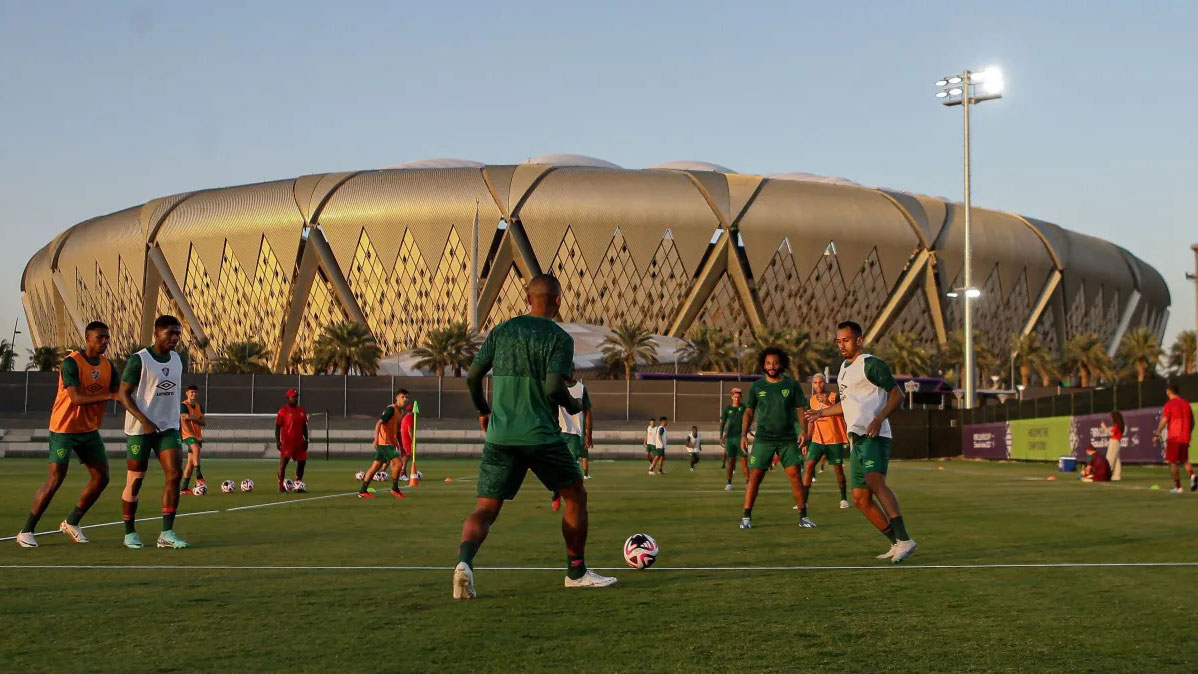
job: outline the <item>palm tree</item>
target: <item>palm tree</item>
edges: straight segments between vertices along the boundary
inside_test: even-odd
[[[309,364],[309,358],[307,352],[302,348],[294,348],[288,358],[286,374],[300,374],[303,369]]]
[[[698,370],[720,372],[731,371],[737,364],[738,356],[731,335],[724,331],[709,325],[701,325],[693,330],[678,354],[682,360],[691,364]]]
[[[890,367],[893,372],[915,376],[926,375],[930,370],[931,357],[912,332],[897,332],[888,336],[884,342],[879,345],[879,355]]]
[[[344,375],[354,374],[367,375],[377,375],[379,361],[382,353],[374,337],[366,326],[348,320],[324,326],[314,348],[313,363],[316,370],[321,373],[338,372]]]
[[[657,344],[650,333],[638,326],[625,323],[615,328],[600,344],[601,350],[605,358],[619,359],[623,363],[625,379],[630,380],[635,367],[640,363],[651,365],[657,363]]]
[[[453,368],[455,377],[461,377],[464,369],[471,365],[480,345],[480,337],[478,332],[469,328],[465,322],[460,321],[451,324],[445,329],[452,345],[451,351],[450,364]]]
[[[1148,327],[1138,327],[1125,334],[1120,344],[1118,355],[1122,362],[1134,365],[1138,382],[1143,382],[1150,374],[1155,375],[1158,364],[1163,354],[1163,350],[1158,342],[1154,333]]]
[[[1000,374],[1003,369],[1003,361],[995,350],[987,342],[979,340],[974,342],[974,358],[976,370],[979,381],[983,382],[987,381],[989,375]]]
[[[438,328],[429,330],[426,334],[424,343],[411,353],[419,359],[413,365],[419,369],[432,371],[439,379],[443,377],[446,368],[454,365],[458,348],[453,331],[448,328]]]
[[[817,341],[809,332],[802,330],[793,330],[785,333],[784,345],[787,349],[791,359],[792,376],[801,382],[806,375],[822,372],[824,366],[834,361],[838,355],[833,342],[832,347],[834,354],[829,358],[826,353],[828,344]]]
[[[56,346],[40,346],[30,350],[27,350],[29,359],[26,368],[27,370],[34,369],[40,372],[48,372],[57,370],[66,354],[64,350]]]
[[[268,374],[271,370],[269,365],[270,355],[265,345],[255,341],[228,342],[212,366],[214,372],[233,374]]]
[[[1021,383],[1025,388],[1029,386],[1030,378],[1033,371],[1040,374],[1043,386],[1048,386],[1051,378],[1051,355],[1048,348],[1037,333],[1033,332],[1022,336],[1016,335],[1011,337],[1011,350],[1019,364]]]
[[[13,371],[15,368],[15,352],[13,348],[13,344],[6,340],[0,339],[0,371]]]
[[[1094,380],[1111,371],[1112,365],[1100,338],[1096,334],[1088,333],[1074,337],[1066,343],[1064,358],[1061,363],[1062,371],[1077,371],[1079,376],[1079,383],[1082,388],[1089,388]]]
[[[1168,365],[1175,375],[1195,373],[1196,367],[1196,356],[1198,356],[1198,333],[1192,330],[1187,330],[1178,334],[1176,340],[1169,350],[1168,357]]]
[[[962,331],[955,331],[948,334],[945,343],[938,346],[937,350],[933,356],[934,367],[945,379],[955,383],[961,379],[958,375],[963,367],[964,355]]]

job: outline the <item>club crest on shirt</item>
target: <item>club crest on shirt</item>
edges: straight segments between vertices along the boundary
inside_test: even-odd
[[[100,374],[98,370],[93,370],[91,373],[91,377],[93,381],[98,380]]]
[[[790,392],[790,389],[782,389],[782,394],[784,398],[788,397]]]
[[[163,372],[164,376],[169,376],[170,374],[170,368],[168,367],[163,367]]]

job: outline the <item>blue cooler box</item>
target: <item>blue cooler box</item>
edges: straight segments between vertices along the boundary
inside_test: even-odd
[[[1059,472],[1075,472],[1077,461],[1075,457],[1071,456],[1061,456],[1058,460],[1058,466]]]

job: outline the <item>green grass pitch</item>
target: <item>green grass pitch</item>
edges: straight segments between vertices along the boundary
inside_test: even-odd
[[[86,529],[92,544],[76,545],[60,534],[41,536],[36,550],[0,541],[0,662],[7,671],[733,671],[982,671],[1011,670],[1194,671],[1193,625],[1198,566],[1154,566],[981,568],[976,565],[1198,562],[1198,494],[1168,495],[1167,471],[1159,467],[1129,467],[1119,485],[1086,485],[1045,465],[914,462],[892,463],[890,477],[920,551],[901,567],[873,560],[888,544],[855,510],[838,510],[833,473],[824,472],[812,491],[811,515],[820,528],[798,529],[784,474],[768,474],[750,532],[738,529],[743,485],[725,493],[717,461],[708,457],[693,474],[675,460],[665,476],[648,476],[642,462],[594,462],[587,564],[612,570],[620,582],[612,589],[566,590],[559,522],[546,493],[530,474],[519,499],[507,505],[476,561],[479,600],[455,603],[450,584],[462,519],[473,506],[475,460],[426,460],[423,483],[398,502],[381,489],[373,502],[355,499],[353,474],[365,461],[310,461],[307,496],[276,494],[273,463],[207,460],[208,496],[182,496],[181,512],[219,511],[180,518],[175,528],[195,546],[186,550],[124,550],[119,525]],[[16,534],[46,469],[42,460],[0,460],[0,537]],[[663,549],[657,567],[641,572],[624,567],[620,548],[625,537],[639,531],[655,536]],[[77,463],[38,530],[54,529],[72,506],[86,472]],[[113,483],[83,524],[118,521],[123,472],[115,462]],[[139,516],[156,516],[161,479],[151,466]],[[220,494],[220,480],[253,478],[259,488],[252,494]],[[138,524],[144,540],[152,544],[161,524],[154,519]],[[103,568],[14,568],[21,565],[95,565]],[[279,501],[287,504],[229,512],[228,508]],[[761,567],[865,567],[833,569],[765,569]],[[119,565],[174,566],[181,568],[123,568]],[[426,566],[436,570],[379,569]]]

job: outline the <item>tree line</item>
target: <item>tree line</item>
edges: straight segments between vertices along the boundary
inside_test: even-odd
[[[1101,336],[1086,333],[1070,339],[1058,354],[1035,333],[1011,338],[1007,352],[999,353],[983,340],[975,342],[975,366],[984,384],[996,376],[1001,384],[1053,386],[1062,382],[1087,387],[1168,375],[1191,374],[1198,370],[1198,342],[1194,331],[1182,331],[1167,352],[1149,328],[1134,328],[1123,337],[1113,358],[1108,353]],[[694,328],[684,340],[677,358],[691,370],[719,373],[753,372],[762,349],[779,345],[790,353],[792,374],[797,380],[839,365],[839,356],[834,343],[801,330],[759,329],[743,340],[730,332],[707,324]],[[349,320],[324,326],[310,351],[295,349],[286,362],[287,374],[377,375],[382,351],[368,328]],[[909,331],[892,333],[873,346],[873,352],[888,363],[896,374],[939,377],[958,384],[964,356],[963,336],[960,331],[950,334],[945,344],[929,347]],[[422,343],[413,352],[416,368],[444,377],[448,371],[459,378],[470,366],[483,338],[461,321],[427,331]],[[641,368],[658,364],[658,344],[651,332],[633,323],[616,326],[600,345],[603,358],[598,377],[630,379]],[[271,352],[263,343],[251,340],[228,343],[222,347],[208,369],[213,373],[272,374]],[[43,346],[28,350],[27,370],[56,371],[68,351],[61,347]],[[0,371],[14,371],[16,357],[11,343],[0,339]],[[120,370],[129,355],[146,347],[136,344],[126,352],[109,355]],[[208,343],[198,342],[187,346],[181,342],[178,350],[185,356],[190,349],[206,349]],[[1012,364],[1017,370],[1018,382],[1009,381]]]

